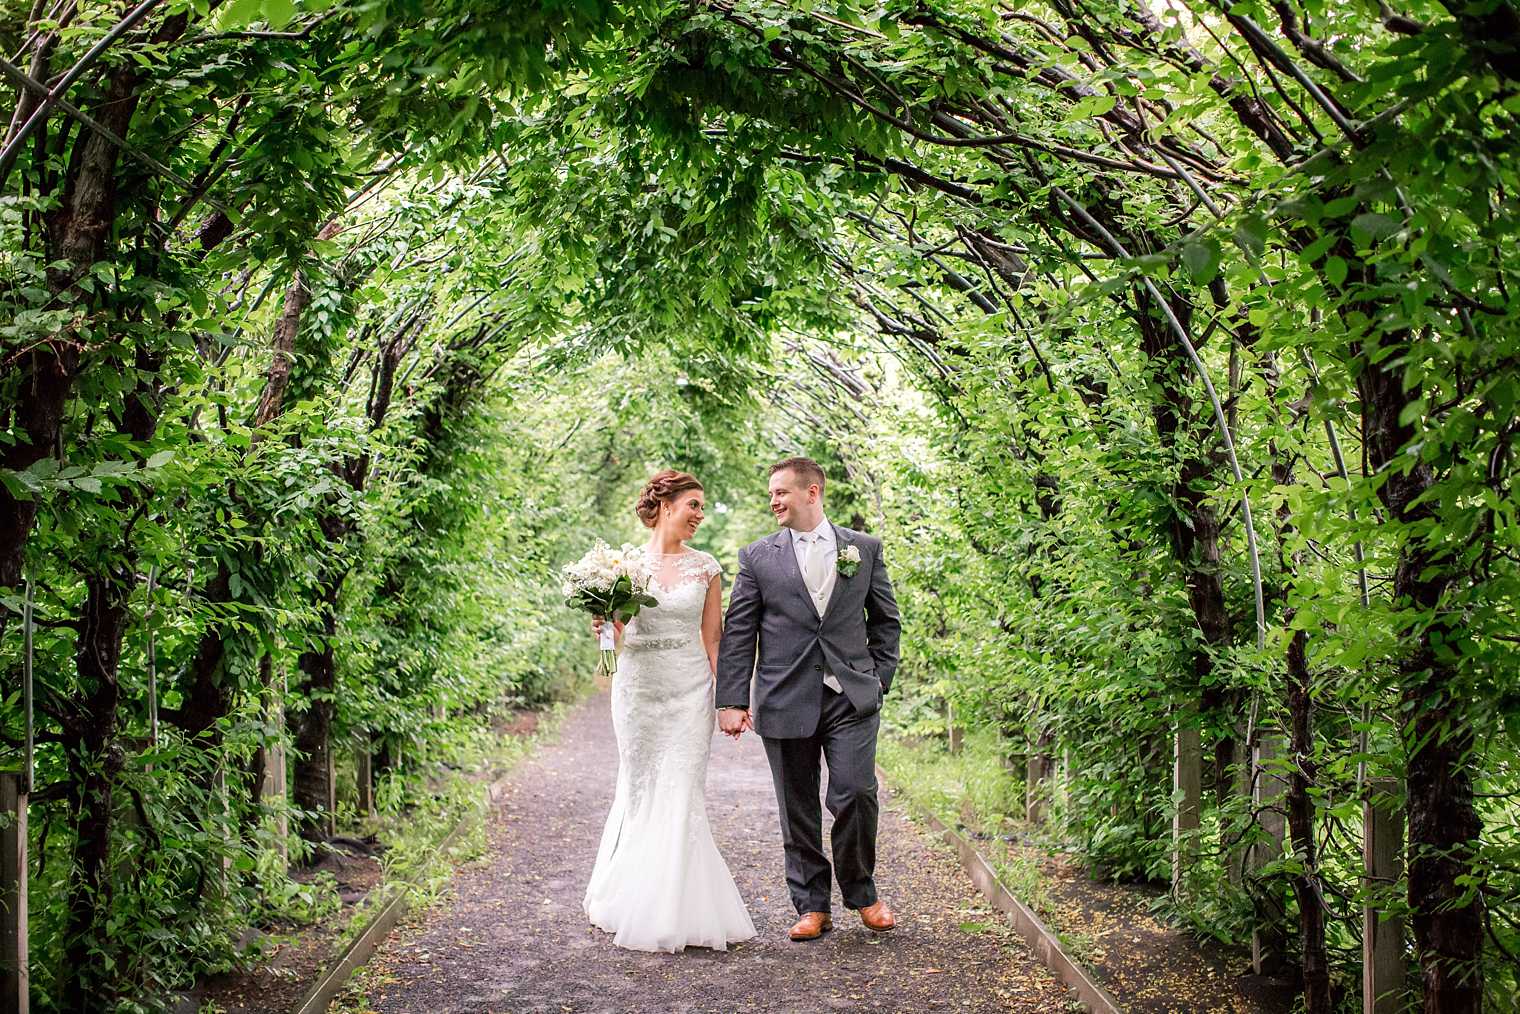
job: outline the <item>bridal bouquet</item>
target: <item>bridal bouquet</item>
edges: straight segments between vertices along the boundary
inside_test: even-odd
[[[647,591],[652,574],[642,550],[627,544],[616,550],[599,539],[590,551],[577,562],[564,568],[562,589],[567,606],[606,618],[600,634],[600,657],[596,674],[611,676],[616,670],[614,621],[628,621],[644,607],[654,607],[658,603]]]

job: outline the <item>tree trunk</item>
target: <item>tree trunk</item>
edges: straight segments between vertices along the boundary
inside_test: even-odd
[[[1334,1010],[1325,932],[1325,913],[1321,892],[1314,825],[1314,808],[1310,790],[1317,776],[1313,743],[1311,678],[1306,659],[1307,633],[1297,629],[1290,640],[1286,655],[1287,693],[1290,716],[1290,767],[1285,797],[1290,840],[1300,868],[1291,878],[1300,915],[1300,946],[1305,1014],[1330,1014]],[[1290,607],[1284,618],[1284,625],[1290,627],[1294,613]]]
[[[1200,449],[1186,453],[1171,491],[1177,509],[1168,526],[1173,557],[1181,569],[1191,609],[1204,643],[1192,654],[1192,674],[1204,713],[1226,718],[1221,727],[1229,728],[1241,702],[1239,692],[1215,686],[1212,651],[1229,646],[1234,636],[1225,597],[1220,560],[1221,523],[1206,498],[1219,464],[1200,450],[1209,423],[1201,419],[1185,380],[1190,367],[1184,352],[1147,293],[1136,290],[1135,307],[1143,351],[1152,363],[1151,373],[1162,394],[1151,406],[1154,425],[1161,443],[1171,449],[1185,448],[1197,439]],[[1231,768],[1236,759],[1235,735],[1227,732],[1217,735],[1213,743],[1213,781],[1215,796],[1222,804],[1232,792]],[[1188,327],[1192,316],[1192,304],[1180,297],[1171,300],[1171,310],[1183,327]]]
[[[229,713],[235,700],[234,688],[226,676],[228,648],[226,630],[214,620],[202,632],[189,670],[182,708],[164,715],[192,737],[200,735]],[[295,343],[299,335],[302,316],[312,297],[301,270],[296,271],[286,291],[283,307],[271,340],[272,352],[264,386],[254,412],[255,442],[263,437],[260,430],[282,415],[296,357]],[[216,572],[200,594],[207,603],[221,604],[233,602],[231,587],[232,570],[225,555],[219,558]],[[222,227],[212,231],[210,221],[200,234],[201,241],[215,243],[226,233]],[[339,222],[335,217],[318,231],[317,240],[325,240],[336,234]]]
[[[320,590],[322,625],[320,642],[299,654],[298,667],[301,674],[301,691],[307,698],[305,710],[291,713],[290,723],[295,754],[292,783],[292,802],[297,809],[308,812],[299,825],[303,839],[314,842],[325,840],[331,833],[332,799],[331,731],[336,710],[335,704],[336,676],[333,639],[336,633],[337,599],[347,571],[327,570],[322,576]]]
[[[56,206],[44,217],[48,288],[55,296],[68,290],[99,261],[116,218],[119,186],[116,169],[121,149],[94,131],[80,132],[71,152],[65,181]],[[74,384],[84,340],[77,331],[69,330],[33,347],[21,360],[17,382],[18,404],[12,422],[23,438],[0,448],[0,467],[23,471],[54,451],[60,440],[65,409]],[[20,583],[24,548],[37,516],[36,500],[18,501],[0,485],[0,587],[16,587]],[[139,102],[142,78],[135,64],[128,60],[103,82],[103,95],[90,111],[97,123],[125,138]],[[161,44],[177,39],[188,22],[184,13],[168,17],[152,35]]]
[[[196,738],[212,728],[220,718],[231,711],[232,689],[225,675],[226,643],[220,629],[213,620],[199,640],[188,671],[188,679],[182,691],[183,703],[178,709],[163,711],[163,717],[183,730],[188,737]],[[200,598],[209,603],[225,603],[231,601],[230,582],[232,573],[225,558],[219,558],[217,569],[210,582],[200,590]]]
[[[285,393],[288,389],[294,364],[296,338],[299,332],[302,315],[311,298],[303,273],[297,269],[286,292],[282,312],[275,325],[272,343],[272,355],[264,389],[254,414],[253,425],[256,429],[264,427],[283,413]]]
[[[71,155],[69,172],[57,207],[46,215],[47,287],[55,296],[70,289],[100,258],[116,214],[118,184],[115,171],[120,149],[91,131],[80,134]],[[57,450],[66,408],[73,387],[85,338],[71,329],[33,347],[22,357],[17,382],[18,402],[12,424],[23,438],[0,449],[0,467],[23,471]],[[0,587],[16,587],[20,584],[24,547],[36,520],[38,505],[36,499],[19,501],[0,485]],[[132,69],[118,71],[106,82],[105,95],[92,113],[105,127],[125,136],[138,102],[139,77]]]
[[[342,508],[332,499],[324,507],[318,523],[328,543],[320,587],[322,646],[300,654],[301,691],[313,700],[306,712],[292,718],[296,752],[293,782],[295,806],[321,814],[328,811],[332,797],[331,774],[332,745],[331,732],[336,713],[336,669],[332,641],[337,625],[337,603],[344,583],[352,568],[348,552],[354,524],[339,512]],[[384,423],[391,404],[396,367],[408,347],[407,337],[426,324],[424,315],[412,316],[381,345],[372,393],[366,412],[372,433]],[[371,461],[368,452],[362,452],[334,468],[356,494],[363,494]],[[330,821],[325,819],[308,821],[302,828],[303,838],[318,840]]]
[[[100,956],[112,949],[103,915],[109,910],[112,895],[110,879],[110,840],[113,811],[113,790],[125,756],[116,740],[119,693],[118,668],[120,647],[127,617],[127,585],[104,573],[93,573],[86,576],[86,594],[76,652],[76,666],[83,685],[93,688],[87,697],[73,704],[80,740],[69,754],[72,808],[76,826],[73,862],[68,883],[68,913],[60,987],[64,1010],[95,1011],[109,1007],[111,979]]]
[[[1426,1014],[1476,1014],[1482,1009],[1484,907],[1482,893],[1464,887],[1460,880],[1473,875],[1481,830],[1470,769],[1473,736],[1456,694],[1457,673],[1450,655],[1437,657],[1434,638],[1455,636],[1440,610],[1442,596],[1456,576],[1454,560],[1434,553],[1419,535],[1405,532],[1391,591],[1395,606],[1414,615],[1403,632],[1409,644],[1398,664],[1402,693],[1402,731],[1407,747],[1408,888],[1415,942],[1423,975]],[[1418,388],[1405,391],[1398,351],[1372,362],[1365,347],[1358,350],[1363,369],[1357,381],[1364,412],[1364,439],[1372,468],[1387,475],[1377,491],[1394,524],[1411,527],[1435,520],[1429,503],[1418,500],[1438,479],[1429,465],[1421,462],[1409,467],[1399,456],[1414,435],[1411,424],[1400,421],[1404,408],[1423,394]],[[1401,345],[1407,347],[1413,336],[1403,333],[1382,336],[1383,345]]]
[[[1300,958],[1305,1014],[1330,1014],[1334,1006],[1331,988],[1330,961],[1326,943],[1326,912],[1318,863],[1314,803],[1311,792],[1318,775],[1314,754],[1312,676],[1307,663],[1308,633],[1292,627],[1296,609],[1287,603],[1290,587],[1296,582],[1303,562],[1302,553],[1289,553],[1286,548],[1294,533],[1292,509],[1286,499],[1277,509],[1278,562],[1285,579],[1273,597],[1284,606],[1281,625],[1292,633],[1285,654],[1285,694],[1289,718],[1288,745],[1289,768],[1283,793],[1289,839],[1299,867],[1289,878],[1299,908]],[[1283,489],[1294,484],[1294,458],[1273,439],[1269,443],[1274,483]],[[1277,403],[1280,377],[1275,356],[1269,353],[1265,372],[1270,400]],[[1243,319],[1238,328],[1251,342],[1256,338],[1255,326]],[[1285,426],[1297,425],[1299,413],[1295,411]]]

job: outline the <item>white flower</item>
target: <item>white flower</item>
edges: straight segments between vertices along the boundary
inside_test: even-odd
[[[854,545],[848,545],[843,548],[841,555],[842,559],[851,563],[858,563],[862,561],[858,547]]]

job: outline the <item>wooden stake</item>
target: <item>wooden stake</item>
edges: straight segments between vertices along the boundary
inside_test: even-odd
[[[1032,824],[1042,824],[1045,818],[1045,809],[1043,796],[1045,775],[1045,757],[1038,753],[1029,755],[1026,767],[1026,792],[1025,796],[1026,812],[1026,820]]]
[[[357,808],[361,817],[373,817],[376,811],[374,791],[372,755],[368,733],[362,733],[357,744],[355,754],[355,771],[357,794]]]
[[[1404,1009],[1405,977],[1402,919],[1397,915],[1385,915],[1369,902],[1363,909],[1363,1014],[1396,1014]],[[1399,786],[1396,779],[1369,779],[1364,804],[1364,870],[1368,888],[1383,887],[1396,883],[1402,875],[1403,815],[1397,803],[1388,797],[1397,795]]]
[[[1071,791],[1073,780],[1071,751],[1069,745],[1063,745],[1058,766],[1057,779],[1059,799],[1064,826],[1069,830],[1073,824],[1073,809],[1071,801]]]
[[[333,745],[329,740],[324,751],[325,757],[325,774],[326,778],[323,820],[323,825],[326,836],[331,837],[336,834],[336,782],[335,759]]]
[[[230,797],[227,784],[225,757],[218,761],[213,777],[213,791],[216,802],[213,819],[216,824],[215,834],[223,840],[223,853],[220,865],[220,883],[223,894],[231,894],[233,861],[231,852],[235,839],[231,830],[231,816]]]
[[[23,783],[24,772],[0,771],[0,820],[6,825],[0,831],[0,1011],[29,1014],[28,900],[28,793]]]
[[[1252,798],[1258,822],[1267,835],[1268,842],[1252,845],[1247,860],[1253,874],[1281,856],[1285,829],[1285,816],[1280,807],[1280,800],[1287,787],[1284,779],[1271,762],[1282,755],[1282,736],[1274,731],[1262,731],[1252,749]],[[1258,915],[1252,936],[1252,968],[1257,975],[1274,974],[1285,957],[1286,943],[1280,932],[1285,913],[1275,894],[1266,894],[1263,909]]]
[[[284,740],[278,740],[265,747],[264,779],[260,794],[261,799],[275,808],[275,830],[276,850],[283,864],[288,865],[289,857],[288,839],[289,835],[288,816],[286,804],[287,768]],[[286,685],[284,671],[281,667],[269,705],[269,727],[283,730],[285,726],[283,701]]]
[[[1202,762],[1200,733],[1198,729],[1179,725],[1174,735],[1174,770],[1173,789],[1176,808],[1173,817],[1172,883],[1173,892],[1183,892],[1185,876],[1192,866],[1197,852],[1197,833],[1200,826]]]
[[[1053,759],[1048,752],[1054,739],[1048,732],[1041,732],[1027,760],[1026,773],[1026,820],[1034,825],[1045,822],[1048,801],[1049,781],[1053,766]]]

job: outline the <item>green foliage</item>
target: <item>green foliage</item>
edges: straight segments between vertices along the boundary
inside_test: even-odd
[[[675,466],[700,475],[714,510],[696,541],[724,561],[765,531],[763,465],[785,453],[810,453],[828,468],[830,516],[883,535],[907,628],[889,719],[908,736],[936,738],[952,713],[979,764],[962,772],[979,811],[1009,813],[1019,790],[985,751],[1050,757],[1066,771],[1058,825],[1093,867],[1115,877],[1167,877],[1174,731],[1196,726],[1207,748],[1199,860],[1170,911],[1202,932],[1240,941],[1274,906],[1297,918],[1295,883],[1321,892],[1335,976],[1354,977],[1358,901],[1411,910],[1431,996],[1456,984],[1419,926],[1445,917],[1462,923],[1491,997],[1516,989],[1515,606],[1520,575],[1512,479],[1516,380],[1515,71],[1496,46],[1514,5],[1172,4],[1151,16],[1133,4],[1004,8],[955,0],[865,8],[853,3],[414,5],[245,0],[154,13],[79,77],[68,99],[128,140],[121,153],[58,111],[16,153],[0,195],[0,667],[17,670],[21,574],[35,583],[38,614],[37,972],[44,1003],[97,994],[130,1005],[229,960],[236,927],[325,904],[271,871],[269,827],[283,805],[257,796],[262,751],[281,743],[367,739],[387,764],[381,794],[417,805],[429,792],[399,782],[512,709],[571,695],[593,649],[552,576],[595,538],[638,540],[628,501],[649,472]],[[1241,791],[1246,745],[1293,729],[1309,834],[1237,889],[1225,873],[1262,822]],[[1432,862],[1440,890],[1401,902],[1361,885],[1357,819],[1367,775],[1408,782],[1412,863]],[[0,35],[45,80],[80,59],[116,16],[92,7],[55,24],[41,8]],[[19,702],[8,696],[0,725],[9,761],[20,745]],[[1222,454],[1221,417],[1242,467],[1237,481]]]

